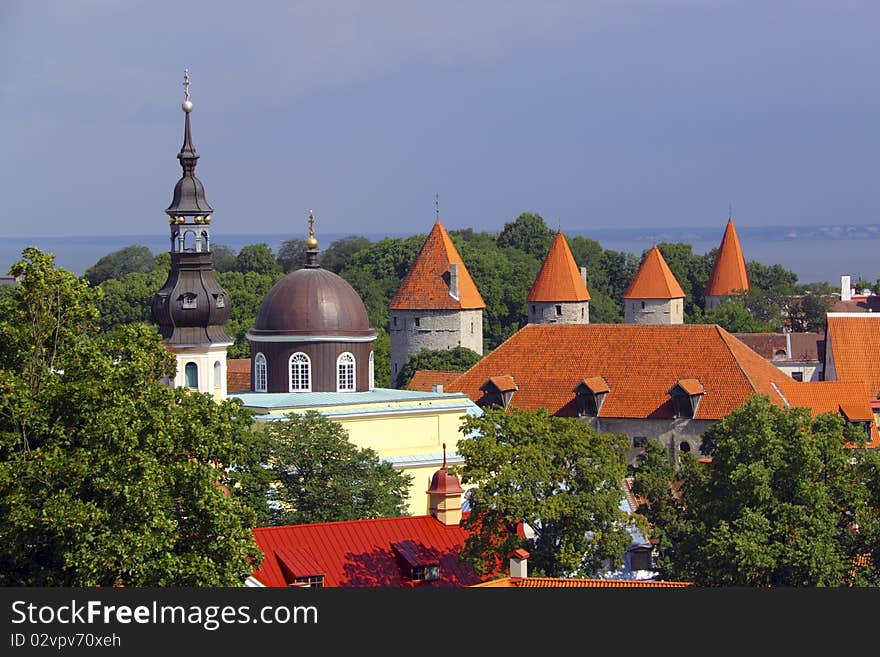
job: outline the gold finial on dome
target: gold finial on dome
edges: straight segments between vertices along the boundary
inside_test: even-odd
[[[318,242],[315,236],[314,223],[315,221],[313,212],[310,209],[309,214],[309,236],[306,242],[306,247],[310,250],[314,250],[318,248]]]

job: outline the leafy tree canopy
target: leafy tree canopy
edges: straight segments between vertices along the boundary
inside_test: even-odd
[[[306,241],[302,239],[290,239],[282,242],[277,254],[276,261],[283,273],[287,273],[302,268],[306,262]]]
[[[744,302],[735,298],[731,298],[723,302],[718,306],[696,317],[700,323],[713,324],[719,325],[726,330],[733,333],[757,333],[770,331],[768,323],[760,321],[749,311]]]
[[[396,388],[405,388],[417,370],[427,370],[466,371],[480,360],[481,356],[472,350],[464,347],[459,346],[448,350],[433,350],[423,349],[417,354],[413,355],[399,372],[396,383]]]
[[[856,556],[871,554],[876,565],[878,556],[880,492],[880,460],[873,450],[845,448],[844,435],[852,441],[864,440],[864,432],[848,429],[839,413],[825,413],[813,419],[807,409],[783,408],[772,404],[766,396],[757,395],[705,433],[701,450],[713,460],[705,465],[687,457],[678,472],[681,496],[663,519],[664,570],[673,577],[711,586],[837,586],[853,582],[850,573]],[[667,474],[643,461],[645,492],[665,498],[661,507],[670,501],[659,482]],[[875,566],[858,569],[853,580],[858,584],[880,584]]]
[[[92,286],[96,286],[108,279],[120,279],[126,274],[133,272],[147,273],[153,270],[155,263],[153,254],[147,247],[139,245],[132,245],[105,255],[85,271],[84,276]]]
[[[323,268],[338,274],[344,269],[353,255],[370,246],[371,240],[361,236],[348,236],[335,241],[326,249],[319,254],[319,262]]]
[[[532,213],[522,213],[514,221],[506,223],[497,238],[497,245],[501,248],[513,247],[525,252],[542,261],[547,253],[554,236],[554,232],[548,228],[540,214]]]
[[[252,272],[260,274],[265,274],[278,275],[282,273],[281,268],[277,262],[271,248],[264,242],[245,246],[241,249],[236,257],[236,271],[243,273]]]
[[[406,515],[406,504],[411,476],[393,469],[390,464],[379,459],[373,449],[357,447],[349,441],[347,431],[338,423],[314,411],[307,411],[303,416],[292,412],[282,421],[271,422],[266,426],[268,477],[271,482],[270,493],[273,505],[272,524],[280,525],[323,522]]]
[[[222,490],[226,469],[240,457],[250,431],[251,416],[237,400],[217,404],[211,397],[165,386],[159,379],[173,376],[174,360],[151,327],[136,323],[105,334],[96,325],[100,292],[64,269],[55,269],[53,256],[29,247],[10,271],[22,277],[12,296],[4,297],[0,311],[0,585],[53,586],[239,586],[261,557],[251,534],[254,514]]]
[[[471,513],[462,523],[471,531],[461,556],[480,573],[491,572],[504,565],[510,551],[523,546],[530,552],[530,567],[549,576],[596,576],[606,562],[619,565],[631,540],[623,525],[630,517],[620,509],[627,442],[625,436],[598,433],[587,424],[576,419],[551,416],[543,409],[534,412],[488,408],[482,416],[466,418],[461,432],[474,436],[460,441],[457,448],[465,462],[459,469],[463,483],[476,485],[466,493]],[[522,521],[535,530],[535,538],[522,539],[516,535],[516,526]]]

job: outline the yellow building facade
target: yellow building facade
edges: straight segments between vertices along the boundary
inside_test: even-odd
[[[341,393],[233,393],[230,397],[240,399],[245,406],[254,412],[257,422],[283,421],[289,412],[302,413],[314,410],[340,423],[347,430],[350,442],[361,448],[370,448],[396,469],[412,476],[408,500],[408,513],[415,515],[428,514],[429,505],[428,489],[433,475],[443,464],[445,443],[447,461],[451,466],[463,462],[457,452],[457,442],[465,436],[461,431],[462,422],[467,415],[481,415],[481,409],[462,393],[427,392],[390,389],[375,389],[367,392]]]

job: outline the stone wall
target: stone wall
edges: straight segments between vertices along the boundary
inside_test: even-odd
[[[479,354],[483,354],[483,337],[482,310],[424,310],[412,311],[390,310],[390,324],[389,328],[391,347],[391,377],[393,382],[410,357],[423,349],[434,350],[452,349],[458,346],[469,348]]]
[[[528,302],[529,324],[539,324],[555,323],[564,324],[589,324],[589,301],[581,302]]]
[[[628,324],[684,324],[683,298],[669,300],[665,299],[624,299],[624,321]]]

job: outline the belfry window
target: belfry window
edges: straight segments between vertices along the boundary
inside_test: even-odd
[[[218,389],[222,388],[222,367],[220,361],[215,361],[213,368],[214,374],[214,388]]]
[[[369,357],[369,390],[373,390],[375,382],[374,381],[374,355],[371,350]]]
[[[349,352],[345,352],[338,357],[337,362],[337,392],[348,391],[353,391],[356,389],[355,382],[355,357]]]
[[[310,359],[307,354],[300,352],[296,352],[290,358],[289,364],[290,376],[290,381],[289,390],[292,392],[307,392],[311,391],[311,374]]]

